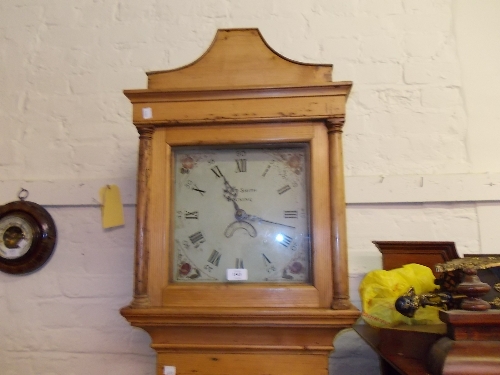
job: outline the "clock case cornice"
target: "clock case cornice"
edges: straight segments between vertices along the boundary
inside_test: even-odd
[[[319,120],[323,121],[332,118],[343,118],[345,111],[345,100],[349,93],[352,85],[349,81],[316,86],[296,87],[259,87],[231,88],[211,90],[181,90],[175,91],[151,90],[128,90],[124,92],[133,104],[133,121],[136,127],[183,125],[213,123],[221,123],[290,121]],[[152,117],[144,120],[143,109],[151,109]],[[262,101],[268,101],[268,105],[262,108]]]
[[[257,29],[227,29],[218,31],[209,49],[196,61],[183,67],[164,71],[148,72],[148,88],[140,90],[125,90],[124,93],[133,104],[133,122],[138,127],[151,125],[166,126],[175,124],[218,123],[230,122],[295,121],[342,117],[345,113],[345,100],[352,86],[351,82],[332,82],[333,65],[327,64],[310,64],[293,61],[279,54],[270,47]],[[152,118],[145,119],[142,112],[143,108],[151,108]],[[263,107],[262,99],[269,103]]]
[[[324,373],[328,366],[328,353],[333,350],[332,339],[339,331],[352,325],[359,316],[359,311],[350,303],[348,286],[344,180],[341,136],[345,117],[345,102],[352,86],[351,82],[332,82],[332,65],[299,63],[286,58],[270,48],[257,29],[230,29],[218,31],[212,44],[205,54],[193,63],[178,69],[148,73],[148,89],[123,91],[133,105],[133,122],[140,134],[137,190],[134,300],[120,312],[131,324],[147,331],[152,338],[152,346],[158,353],[158,374],[162,374],[160,366],[179,361],[177,366],[205,374],[219,374],[220,370],[212,360],[194,365],[202,352],[239,363],[249,351],[259,355],[246,366],[262,366],[263,372],[271,374]],[[315,209],[323,211],[320,228],[331,227],[322,234],[320,242],[328,244],[329,258],[312,260],[331,264],[331,274],[314,276],[314,285],[294,286],[279,285],[259,286],[244,285],[241,292],[252,291],[241,308],[225,302],[220,293],[236,296],[237,285],[214,285],[213,294],[222,306],[196,301],[190,306],[185,297],[189,287],[172,284],[166,267],[160,261],[170,259],[164,247],[169,244],[167,226],[169,214],[163,211],[162,204],[169,206],[162,184],[170,195],[170,167],[159,166],[171,152],[172,145],[181,145],[187,138],[190,145],[203,144],[188,139],[199,132],[205,134],[213,132],[213,139],[222,139],[232,144],[254,143],[266,139],[266,143],[306,142],[310,138],[314,154],[315,175],[321,182],[315,181],[313,190],[326,199],[322,203],[316,198]],[[203,284],[191,295],[204,298],[210,289],[210,285]],[[319,305],[316,298],[307,298],[319,279]],[[182,139],[169,145],[169,131]],[[287,362],[283,367],[270,370],[276,360]],[[260,289],[266,297],[259,302]],[[167,202],[158,205],[156,199],[163,199]],[[252,133],[246,139],[244,133]]]
[[[186,90],[170,90],[152,89],[124,90],[124,93],[133,104],[155,102],[202,100],[218,100],[255,98],[282,97],[319,96],[334,96],[336,95],[345,96],[349,93],[353,83],[346,81],[314,86],[283,86],[281,87],[275,86],[237,88],[223,88],[204,90],[200,89]]]

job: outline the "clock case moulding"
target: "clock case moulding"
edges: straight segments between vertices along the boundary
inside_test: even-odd
[[[201,374],[250,373],[283,374],[328,374],[328,354],[333,348],[333,338],[341,330],[352,325],[359,316],[359,311],[350,303],[348,282],[345,202],[342,145],[342,131],[345,115],[345,104],[352,82],[331,82],[333,66],[299,63],[283,57],[269,47],[257,29],[229,29],[218,31],[210,48],[197,61],[178,69],[148,73],[148,89],[123,91],[133,105],[133,122],[139,133],[139,153],[137,191],[134,296],[130,304],[120,312],[134,326],[140,327],[150,333],[153,348],[157,353],[157,370],[160,375],[164,365],[175,365],[178,373],[197,371]],[[248,284],[229,283],[181,284],[172,282],[171,250],[172,192],[172,147],[191,145],[232,145],[281,144],[298,142],[310,144],[311,195],[312,279],[310,284],[295,285],[270,283]]]

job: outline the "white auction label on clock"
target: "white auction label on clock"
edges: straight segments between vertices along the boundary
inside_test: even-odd
[[[226,270],[227,280],[230,281],[244,281],[248,280],[248,270],[246,269],[228,269]]]
[[[144,107],[146,108],[142,108],[142,113],[143,119],[152,119],[153,117],[153,112],[151,107]]]

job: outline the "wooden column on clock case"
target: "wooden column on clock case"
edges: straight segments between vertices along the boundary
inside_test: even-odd
[[[136,223],[135,242],[134,281],[134,297],[130,305],[137,308],[142,307],[148,307],[150,303],[148,292],[148,285],[149,247],[147,231],[148,227],[147,221],[148,219],[149,195],[149,178],[151,167],[152,138],[154,131],[154,126],[137,127],[139,134],[139,153],[138,164],[137,187]]]
[[[136,247],[135,254],[134,296],[129,306],[123,308],[120,313],[132,324],[150,333],[153,348],[157,353],[157,375],[163,374],[163,366],[175,366],[179,375],[196,373],[200,375],[260,374],[277,375],[326,375],[334,336],[341,330],[352,325],[360,315],[349,301],[344,182],[341,138],[345,115],[345,103],[351,87],[351,82],[331,82],[332,66],[294,62],[280,55],[270,48],[256,29],[218,30],[212,44],[205,54],[193,63],[179,69],[148,73],[148,89],[126,90],[125,94],[133,104],[133,121],[140,135],[137,195]],[[311,281],[303,284],[267,283],[250,284],[220,283],[179,284],[174,282],[171,237],[173,209],[172,204],[172,148],[177,146],[218,145],[262,145],[306,142],[310,147],[311,195]]]
[[[336,271],[333,276],[334,294],[332,308],[337,309],[343,309],[348,308],[350,304],[349,297],[348,273],[347,252],[347,239],[346,216],[344,184],[344,169],[342,139],[342,130],[344,123],[344,117],[327,119],[326,124],[329,135],[330,157],[329,166],[330,164],[331,196],[332,234],[333,258],[334,268]]]

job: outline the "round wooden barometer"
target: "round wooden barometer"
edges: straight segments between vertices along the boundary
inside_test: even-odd
[[[328,374],[328,358],[336,332],[354,323],[360,313],[349,302],[348,287],[344,184],[341,135],[345,114],[345,102],[351,86],[350,82],[331,83],[332,66],[296,63],[279,55],[268,46],[256,29],[219,30],[210,48],[200,59],[181,69],[148,73],[148,89],[126,90],[125,94],[133,104],[133,121],[140,135],[137,210],[134,299],[120,312],[130,323],[147,331],[157,354],[157,373],[162,375],[164,366],[175,366],[177,374],[219,375],[224,374]]]
[[[57,235],[56,226],[53,219],[46,209],[36,203],[20,199],[0,206],[0,271],[11,274],[20,275],[31,273],[41,268],[50,258],[55,248]]]

